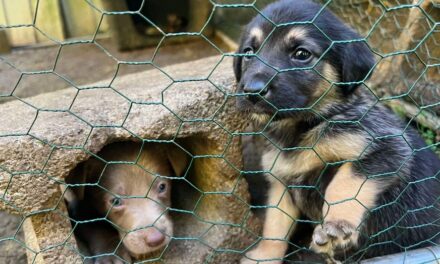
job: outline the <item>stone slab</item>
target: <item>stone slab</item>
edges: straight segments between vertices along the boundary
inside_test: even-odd
[[[190,180],[198,189],[197,204],[190,215],[176,217],[176,237],[164,253],[163,258],[169,263],[231,263],[240,258],[240,254],[255,241],[259,223],[253,216],[248,205],[249,197],[246,181],[240,175],[242,164],[240,137],[236,132],[243,131],[247,121],[235,110],[234,87],[231,57],[216,56],[209,58],[150,71],[121,76],[109,81],[111,88],[90,84],[87,89],[66,89],[0,105],[0,188],[0,209],[32,219],[26,235],[36,237],[35,252],[43,254],[43,261],[47,263],[62,263],[67,260],[75,262],[78,256],[75,242],[66,239],[66,232],[51,234],[50,229],[71,230],[69,221],[61,221],[63,200],[59,186],[65,184],[64,180],[75,167],[111,142],[129,140],[176,140],[195,157]]]

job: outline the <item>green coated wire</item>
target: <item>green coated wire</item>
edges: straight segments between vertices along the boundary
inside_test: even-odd
[[[322,8],[311,21],[276,24],[262,13],[257,1],[230,1],[206,0],[213,6],[206,22],[198,32],[167,33],[158,25],[140,12],[147,1],[143,0],[138,11],[107,11],[102,9],[92,0],[84,0],[92,10],[100,14],[98,25],[90,40],[72,40],[62,41],[55,39],[38,27],[36,22],[41,10],[40,0],[36,0],[31,24],[10,24],[6,13],[6,25],[0,25],[0,29],[31,28],[59,46],[52,69],[36,71],[25,71],[5,57],[0,56],[0,62],[7,65],[20,72],[20,77],[10,93],[0,95],[0,99],[14,99],[35,110],[35,116],[32,123],[26,133],[1,134],[0,137],[29,137],[51,150],[40,169],[29,171],[15,171],[0,163],[0,171],[8,175],[9,179],[4,192],[0,196],[0,201],[14,208],[23,217],[20,225],[12,236],[0,237],[0,243],[12,240],[35,255],[32,263],[36,262],[37,254],[62,246],[78,254],[85,260],[108,255],[86,256],[68,241],[74,236],[73,229],[65,240],[45,248],[38,252],[28,246],[17,237],[26,217],[47,212],[53,212],[71,220],[74,228],[79,224],[103,220],[111,223],[106,216],[97,219],[82,221],[72,219],[57,208],[64,202],[61,197],[54,207],[26,214],[21,209],[9,201],[7,194],[14,178],[20,175],[28,175],[32,177],[46,177],[55,183],[69,187],[94,186],[113,195],[118,196],[99,184],[99,179],[96,183],[78,184],[68,184],[47,173],[46,168],[58,149],[79,150],[108,165],[122,162],[107,162],[94,153],[90,152],[86,146],[95,128],[119,128],[144,143],[152,143],[174,144],[185,123],[210,122],[222,128],[230,136],[223,151],[218,154],[192,155],[177,143],[176,145],[191,157],[190,166],[196,159],[211,158],[223,159],[232,168],[240,173],[239,179],[230,191],[204,191],[191,182],[186,171],[184,177],[168,177],[152,173],[145,168],[141,168],[159,178],[168,178],[186,183],[200,195],[192,210],[169,208],[164,212],[175,212],[190,215],[201,223],[211,225],[208,229],[198,236],[182,237],[170,237],[176,241],[195,241],[211,249],[211,253],[203,263],[209,263],[220,253],[242,254],[263,238],[247,227],[246,223],[253,209],[277,208],[277,205],[251,205],[242,198],[233,194],[245,174],[259,174],[264,173],[276,177],[270,170],[252,171],[242,170],[225,158],[226,152],[234,137],[241,136],[258,136],[273,144],[279,152],[274,162],[273,167],[283,151],[298,150],[308,150],[315,151],[314,146],[285,148],[279,146],[264,134],[275,115],[269,121],[265,127],[259,132],[230,131],[220,123],[216,121],[216,117],[225,106],[227,99],[245,95],[236,93],[231,94],[210,80],[217,67],[228,57],[244,56],[244,54],[225,52],[203,33],[213,20],[217,11],[224,9],[252,10],[273,24],[273,29],[261,46],[265,44],[277,28],[293,25],[312,25],[325,9],[331,9],[360,32],[363,37],[359,39],[340,41],[333,41],[329,49],[335,44],[365,41],[373,46],[372,52],[381,59],[412,55],[422,63],[423,69],[416,81],[409,86],[408,91],[402,94],[382,97],[376,95],[373,88],[364,80],[355,83],[361,84],[375,96],[375,104],[410,96],[417,83],[430,67],[439,73],[440,59],[428,44],[430,39],[437,49],[440,45],[440,39],[434,38],[440,28],[439,22],[420,6],[423,0],[410,5],[406,1],[368,0],[350,1],[334,0],[322,0]],[[120,60],[96,40],[105,16],[134,15],[139,16],[160,33],[161,37],[150,60],[132,61]],[[198,78],[175,78],[159,66],[156,61],[159,49],[167,39],[181,36],[193,36],[201,38],[218,52],[221,59],[206,77]],[[56,68],[63,51],[67,46],[93,44],[117,65],[116,69],[108,85],[78,85],[74,80],[57,72]],[[206,81],[225,96],[222,105],[209,117],[188,119],[179,116],[164,103],[164,94],[176,83],[190,83]],[[49,109],[38,107],[15,93],[25,75],[53,74],[76,89],[75,96],[67,109]],[[171,83],[161,91],[161,100],[154,102],[133,100],[114,87],[114,83],[123,65],[150,65],[169,79]],[[109,90],[123,98],[129,106],[121,124],[105,125],[93,124],[73,111],[73,106],[80,93],[87,90]],[[157,139],[145,139],[125,127],[129,112],[135,105],[160,105],[172,113],[179,122],[179,126],[173,138],[165,140]],[[42,113],[69,114],[88,129],[83,143],[76,145],[60,145],[43,139],[32,133],[32,128]],[[429,29],[410,49],[384,52],[381,47],[387,39],[387,30],[385,21],[389,24],[394,22],[396,30],[405,30],[404,26],[400,25],[396,17],[414,8],[420,10]],[[241,223],[231,223],[206,220],[196,212],[205,197],[210,195],[231,196],[248,205],[248,209]],[[245,249],[214,248],[202,239],[208,232],[218,226],[226,226],[243,229],[259,238]],[[314,68],[325,55],[328,49],[314,65],[306,68],[277,69],[259,57],[258,52],[254,56],[264,64],[279,73],[290,71],[301,71],[310,70],[326,78]],[[310,107],[299,109],[278,109],[264,98],[262,98],[278,112],[297,110],[313,110],[315,105],[338,83],[329,80],[329,89]],[[156,257],[138,263],[163,262],[163,255],[167,252],[168,246]],[[440,106],[440,101],[429,105],[420,106],[418,116],[434,106]],[[380,139],[392,137],[401,137],[406,140],[403,134],[415,117],[412,117],[402,134],[371,138]],[[315,189],[315,186],[288,185],[286,189]],[[308,249],[288,242],[293,249],[289,255]],[[366,12],[365,5],[371,6],[378,13],[374,16]],[[326,162],[315,152],[326,167],[338,164]],[[440,148],[440,142],[433,143],[426,148]],[[374,36],[379,31],[384,40],[375,40]],[[361,121],[343,121],[362,126]],[[379,175],[369,175],[373,178],[385,176],[386,172]],[[400,219],[392,226],[382,232],[399,225]],[[325,136],[321,132],[315,144]],[[423,149],[412,149],[414,154]],[[301,222],[317,222],[305,220],[297,220]],[[129,233],[137,230],[124,230]],[[141,198],[133,196],[123,198]],[[408,186],[417,183],[412,181]],[[356,196],[349,200],[357,200]],[[323,35],[330,39],[322,30]],[[321,114],[314,113],[325,119]],[[427,60],[421,59],[427,55]],[[430,64],[426,61],[436,61]],[[331,124],[338,121],[330,121]]]

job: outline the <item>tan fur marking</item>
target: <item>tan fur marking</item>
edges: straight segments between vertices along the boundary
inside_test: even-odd
[[[290,30],[286,35],[285,40],[287,42],[298,39],[305,39],[307,36],[308,31],[305,28],[301,27],[295,27],[291,29]]]
[[[332,88],[332,82],[338,82],[338,75],[336,70],[330,64],[323,61],[323,68],[321,73],[321,79],[318,83],[316,88],[313,94],[313,98],[310,104],[317,104],[313,107],[317,111],[323,110],[325,111],[328,106],[331,106],[340,101],[340,97],[336,89]]]
[[[283,155],[278,155],[279,151],[277,150],[273,150],[266,153],[263,157],[263,166],[265,170],[270,170],[275,176],[283,178],[290,177],[293,173],[299,175],[306,173],[314,169],[322,168],[326,162],[334,162],[344,160],[349,160],[358,158],[360,154],[364,151],[368,143],[363,134],[342,134],[329,138],[319,138],[319,133],[323,127],[317,127],[309,133],[307,137],[301,142],[300,146],[313,147],[313,149],[295,151],[293,154],[286,157]]]
[[[321,73],[320,71],[321,77],[321,79],[318,85],[316,90],[314,92],[313,96],[317,98],[321,97],[331,86],[332,81],[333,82],[338,82],[338,75],[335,69],[329,63],[323,62],[323,68]],[[335,97],[335,92],[333,88],[333,91],[328,92],[333,96],[330,97]],[[329,95],[328,93],[327,96]]]
[[[339,77],[337,72],[335,68],[328,63],[325,63],[323,69],[322,73],[321,74],[330,82],[337,82],[339,81]]]
[[[344,134],[340,134],[334,137],[330,138],[322,137],[319,141],[314,147],[314,149],[324,162],[333,162],[343,160],[357,159],[362,152],[364,151],[368,144],[368,143],[364,135],[360,134],[350,134],[346,133]]]
[[[250,36],[254,38],[255,38],[255,40],[261,44],[263,42],[264,38],[264,34],[262,30],[260,28],[256,27],[250,30]]]
[[[361,224],[364,215],[367,210],[375,206],[376,198],[381,189],[378,182],[363,177],[359,175],[355,175],[352,167],[352,163],[346,163],[341,166],[327,188],[325,194],[325,199],[327,203],[324,203],[323,210],[324,221],[344,220],[357,227]]]
[[[266,114],[262,114],[252,113],[250,117],[251,117],[252,120],[260,124],[264,125],[268,123],[271,118],[271,116]]]
[[[294,205],[290,194],[288,190],[285,185],[280,182],[276,180],[271,176],[267,176],[270,182],[270,187],[268,197],[268,206],[275,206],[278,208],[268,208],[266,212],[266,216],[265,227],[262,235],[266,238],[284,239],[288,239],[290,232],[291,227],[294,222],[291,218],[295,219],[299,217],[299,213],[298,209]]]
[[[294,229],[295,221],[300,215],[299,210],[293,203],[291,196],[285,185],[278,181],[274,181],[272,177],[268,177],[270,179],[270,187],[268,195],[268,206],[273,206],[278,208],[270,208],[266,209],[266,214],[262,236],[266,239],[280,239],[278,240],[264,240],[259,243],[258,246],[246,255],[250,258],[260,260],[268,259],[283,258],[288,248],[288,243],[290,236]]]

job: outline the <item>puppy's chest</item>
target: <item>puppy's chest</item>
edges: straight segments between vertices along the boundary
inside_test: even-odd
[[[315,169],[315,166],[312,166],[306,162],[304,162],[303,155],[304,155],[303,151],[299,150],[289,151],[282,151],[272,146],[268,146],[263,154],[262,159],[262,166],[263,170],[268,171],[275,177],[280,180],[284,181],[286,183],[294,179],[299,182],[302,182],[307,175],[309,171]]]
[[[269,182],[281,180],[288,187],[294,203],[300,210],[304,214],[310,219],[314,221],[320,221],[322,217],[323,195],[337,168],[328,167],[326,170],[324,167],[318,166],[308,167],[308,164],[299,164],[297,155],[301,155],[301,152],[290,152],[280,153],[278,149],[274,148],[267,148],[262,158],[262,166],[264,170],[269,172],[271,172],[265,175]]]

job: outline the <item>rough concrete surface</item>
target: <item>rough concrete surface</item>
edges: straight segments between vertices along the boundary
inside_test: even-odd
[[[96,43],[84,43],[64,46],[56,45],[38,48],[29,48],[13,49],[11,53],[0,55],[0,96],[12,95],[22,98],[66,88],[72,85],[82,87],[93,83],[106,84],[118,71],[117,75],[125,75],[131,73],[144,71],[155,68],[153,66],[144,64],[120,64],[118,69],[117,62],[139,62],[152,61],[156,67],[163,67],[182,62],[196,60],[207,56],[222,55],[212,45],[200,38],[195,38],[189,43],[167,45],[169,41],[165,41],[157,51],[155,46],[131,51],[119,52],[110,39],[97,39]],[[52,73],[44,74],[25,74],[20,78],[21,72],[52,71],[63,77],[63,79]],[[7,97],[1,99],[0,102],[12,99]],[[100,46],[104,48],[113,58],[106,54]],[[216,41],[219,47],[223,46],[220,41]]]
[[[0,263],[5,264],[22,264],[26,263],[26,249],[19,243],[23,243],[24,239],[23,237],[23,233],[17,231],[20,231],[20,225],[22,221],[22,217],[11,217],[5,212],[0,211]]]
[[[239,254],[229,252],[223,253],[223,249],[244,250],[252,241],[257,224],[249,210],[247,184],[238,174],[242,164],[239,137],[231,134],[236,131],[242,131],[247,121],[235,111],[234,98],[228,96],[234,89],[230,58],[217,56],[163,68],[167,75],[158,70],[148,71],[117,77],[109,88],[79,90],[70,88],[25,99],[24,102],[16,101],[0,104],[0,162],[2,166],[0,177],[0,208],[19,215],[32,215],[31,219],[40,250],[46,249],[42,255],[46,263],[64,263],[56,254],[73,255],[76,244],[69,239],[68,221],[52,220],[66,215],[59,187],[74,167],[109,143],[122,140],[133,140],[137,138],[169,140],[175,138],[181,139],[191,155],[218,155],[194,159],[192,182],[203,192],[226,192],[230,195],[211,194],[200,196],[194,212],[197,217],[191,216],[179,217],[179,231],[182,237],[198,237],[194,240],[176,241],[168,248],[164,257],[167,263],[198,263],[206,261],[213,263],[232,262],[239,258]],[[70,245],[69,249],[55,250],[46,248],[52,241],[58,245]],[[60,231],[57,238],[47,238],[55,229]]]

